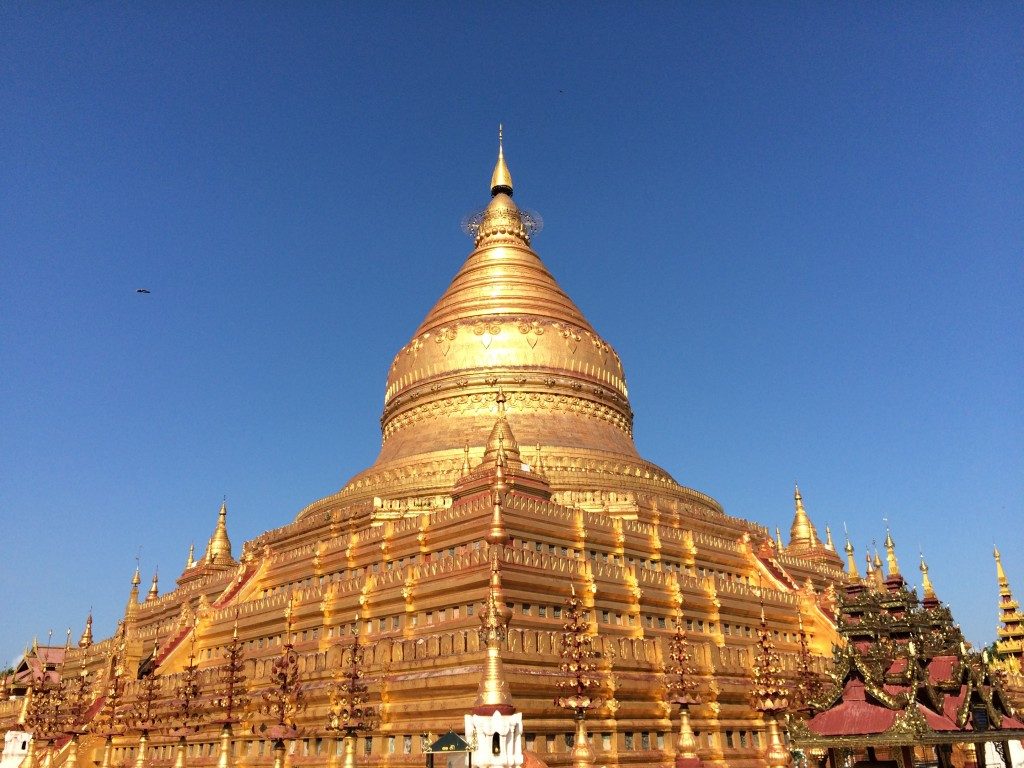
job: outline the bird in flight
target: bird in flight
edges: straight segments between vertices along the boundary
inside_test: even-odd
[[[151,293],[149,289],[143,288],[138,288],[137,290],[136,288],[136,293],[141,294],[149,294]]]

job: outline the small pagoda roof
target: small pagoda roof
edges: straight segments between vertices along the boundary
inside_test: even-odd
[[[473,750],[468,742],[461,736],[450,730],[429,746],[428,752],[432,753],[445,752],[468,752]]]

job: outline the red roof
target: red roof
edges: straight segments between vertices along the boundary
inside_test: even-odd
[[[844,688],[841,701],[829,709],[820,713],[809,720],[807,726],[814,733],[821,736],[841,736],[879,733],[888,729],[895,719],[897,712],[875,703],[869,702],[863,681],[853,678],[848,680]]]

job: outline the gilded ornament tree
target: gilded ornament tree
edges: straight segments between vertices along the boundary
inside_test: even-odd
[[[245,671],[246,658],[243,644],[238,637],[237,611],[232,638],[225,650],[224,659],[218,670],[218,688],[211,703],[213,707],[213,721],[221,723],[220,746],[218,768],[230,768],[231,764],[232,727],[241,720],[243,714],[249,706],[248,683]]]
[[[155,669],[151,669],[142,679],[135,683],[127,699],[124,721],[127,730],[139,734],[135,763],[135,768],[144,768],[146,760],[150,733],[162,725],[164,721],[162,703],[163,699],[164,679],[155,673]],[[157,656],[159,642],[155,640],[152,655],[153,659]]]
[[[57,721],[58,693],[56,682],[49,678],[45,665],[41,665],[39,677],[32,677],[27,694],[28,700],[23,721],[24,727],[32,734],[24,764],[26,768],[35,768],[37,743],[46,746],[44,765],[48,765],[50,760],[50,748],[58,733]]]
[[[170,710],[167,714],[167,720],[171,725],[171,733],[177,736],[175,768],[185,768],[188,735],[196,732],[200,729],[205,718],[205,714],[201,701],[203,694],[199,671],[195,657],[195,625],[192,626],[190,650],[187,664],[177,676]]]
[[[696,751],[697,745],[689,720],[689,707],[699,703],[697,671],[693,664],[691,651],[687,638],[681,611],[677,611],[673,635],[669,643],[669,656],[670,664],[666,670],[665,683],[669,700],[679,706],[680,714],[680,732],[677,747],[678,755],[677,764],[686,764],[699,759]]]
[[[358,625],[353,624],[351,643],[341,649],[340,674],[336,673],[330,694],[330,706],[327,719],[327,729],[342,736],[344,743],[344,768],[354,768],[356,739],[358,734],[372,731],[377,721],[377,708],[368,703],[368,688],[364,681],[363,665],[366,647],[359,642]]]
[[[58,732],[61,736],[69,738],[68,752],[64,762],[65,768],[77,768],[78,746],[79,737],[84,731],[86,723],[86,714],[92,698],[90,676],[85,667],[84,656],[77,674],[68,674],[62,669],[60,682],[56,693],[58,698],[56,707]]]
[[[814,671],[806,633],[802,621],[802,616],[798,613],[799,631],[799,659],[796,685],[793,692],[793,712],[803,717],[809,717],[813,710],[812,702],[821,690],[822,684],[821,676]]]
[[[270,675],[270,685],[262,694],[257,710],[265,719],[259,726],[259,731],[266,734],[273,740],[274,768],[283,768],[286,742],[299,734],[295,722],[296,716],[306,708],[305,692],[300,677],[298,658],[292,643],[292,600],[290,596],[285,613],[286,622],[285,639],[280,655],[273,663]]]
[[[762,603],[760,625],[758,629],[758,652],[753,661],[753,678],[750,696],[752,708],[761,713],[766,723],[768,731],[768,746],[766,757],[769,768],[786,768],[790,763],[790,756],[782,741],[779,724],[780,719],[784,716],[789,704],[788,693],[782,674],[782,665],[765,618],[764,608]]]
[[[126,706],[126,678],[124,666],[125,646],[125,624],[121,622],[114,637],[114,646],[108,663],[103,693],[104,698],[103,703],[94,720],[93,732],[104,737],[104,746],[102,756],[101,768],[109,768],[113,742],[113,737],[124,732],[128,724],[128,712]]]
[[[562,679],[556,683],[562,694],[553,702],[558,706],[571,711],[577,726],[572,753],[573,768],[587,768],[593,765],[594,755],[590,747],[585,722],[587,711],[599,707],[602,701],[597,697],[600,685],[594,661],[599,655],[593,646],[593,640],[582,602],[572,586],[570,595],[565,604],[563,631],[560,648]]]

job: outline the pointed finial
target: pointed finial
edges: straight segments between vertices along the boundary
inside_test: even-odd
[[[777,548],[781,551],[784,547],[780,529],[777,525],[775,531]]]
[[[835,552],[835,548],[832,537],[830,526],[826,524],[826,538],[825,547],[829,550]]]
[[[492,197],[502,193],[512,196],[513,192],[513,185],[512,178],[506,163],[503,152],[503,127],[499,123],[499,147],[498,158],[492,175],[491,184],[491,193]]]
[[[93,633],[92,631],[93,621],[92,611],[91,606],[87,617],[84,629],[78,643],[79,648],[86,648],[92,645],[93,639]]]
[[[854,548],[847,533],[846,541],[844,549],[847,556],[848,579],[852,581],[859,580],[860,576],[858,570],[854,553]]]
[[[136,559],[136,568],[133,575],[131,583],[133,587],[138,587],[141,582],[140,565],[138,556]]]
[[[1006,574],[1001,561],[1001,555],[997,547],[994,544],[993,549],[993,555],[996,563],[998,584],[1001,589],[1008,588],[1009,584]]]
[[[196,563],[194,556],[195,547],[194,542],[190,543],[188,556],[186,564],[185,569],[188,570],[195,567]]]
[[[71,646],[71,641],[72,631],[70,627],[66,627],[66,633],[65,652],[69,651]]]
[[[923,552],[920,553],[920,563],[919,568],[922,575],[922,590],[925,600],[934,599],[936,596],[932,583],[929,576],[929,569],[924,557]]]
[[[226,495],[222,501],[215,530],[209,541],[204,559],[206,563],[233,562],[230,540],[227,533],[226,518]]]
[[[152,579],[150,588],[147,595],[146,601],[149,602],[157,599],[159,595],[158,586],[158,569],[155,569]]]
[[[884,543],[884,547],[886,551],[886,557],[889,577],[899,575],[899,568],[895,552],[895,546],[888,523],[886,520],[886,537]]]
[[[794,483],[794,501],[795,511],[790,533],[790,546],[796,545],[805,548],[820,547],[820,542],[815,529],[804,507],[801,494],[798,485]]]
[[[534,472],[538,475],[546,478],[546,473],[543,461],[540,444],[536,444],[536,458]]]
[[[464,447],[464,455],[462,467],[461,472],[461,476],[464,477],[468,475],[471,471],[470,462],[470,450],[467,442]]]

